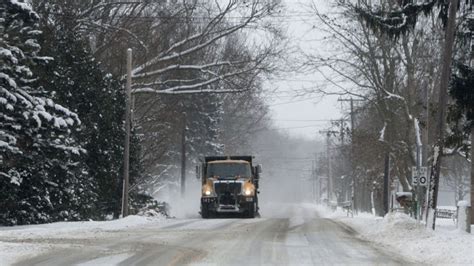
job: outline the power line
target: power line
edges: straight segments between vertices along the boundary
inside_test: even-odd
[[[171,16],[155,15],[130,15],[124,14],[122,15],[116,15],[113,17],[122,19],[139,20],[182,20],[178,22],[184,22],[186,23],[191,21],[196,22],[195,20],[200,20],[204,22],[209,22],[213,20],[217,16],[189,16],[189,17],[177,15]],[[307,20],[312,18],[318,21],[318,18],[311,16],[311,14],[300,13],[300,14],[295,13],[295,15],[276,15],[270,14],[262,19],[268,19],[275,18],[279,19],[277,22],[283,21],[288,22],[303,22]],[[236,20],[247,20],[255,17],[247,16],[228,16],[224,15],[223,17],[227,19]],[[52,15],[62,16],[62,19],[76,20],[77,18],[73,16],[66,16],[62,13],[55,12],[51,12]]]
[[[291,101],[279,103],[267,105],[270,106],[275,106],[289,104],[295,103],[302,102],[314,99],[321,99],[321,97],[319,96],[315,97],[312,97],[300,100],[295,101]]]
[[[325,82],[322,80],[305,79],[293,79],[287,78],[289,79],[285,78],[272,78],[269,80],[274,81],[282,81],[299,82]]]
[[[276,161],[274,160],[283,161],[291,161],[293,164],[295,161],[299,162],[303,162],[312,161],[315,159],[313,158],[304,158],[290,157],[286,158],[282,157],[269,157],[271,158],[262,157],[262,160],[269,161]]]
[[[138,16],[130,15],[116,15],[115,17],[121,18],[134,19],[184,19],[182,18],[190,19],[207,20],[211,20],[215,18],[215,16],[192,16],[186,17],[177,15],[173,16],[167,16],[159,15],[155,16],[151,15],[136,15]],[[304,14],[306,13],[296,13],[293,15],[278,15],[270,14],[265,17],[266,18],[290,18],[298,20],[303,20],[306,19],[301,17],[312,17],[310,13]],[[249,19],[254,17],[246,16],[225,16],[224,14],[224,18],[231,19]],[[60,15],[64,15],[61,13],[55,13],[53,14]],[[313,18],[317,19],[319,18],[315,17]]]
[[[334,120],[332,119],[307,119],[309,120],[303,119],[272,119],[275,121],[281,121],[298,122],[330,122]]]
[[[295,171],[306,172],[310,172],[313,170],[309,169],[302,169],[292,168],[288,168],[272,167],[272,169],[274,169],[286,171]]]
[[[325,126],[320,124],[318,125],[310,125],[306,126],[292,127],[280,128],[276,128],[274,129],[281,130],[294,129],[305,128],[318,127]]]

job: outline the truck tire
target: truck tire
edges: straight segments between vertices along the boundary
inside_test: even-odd
[[[247,218],[255,218],[256,209],[255,208],[255,203],[251,203],[248,205]]]
[[[201,215],[203,219],[211,218],[210,217],[210,212],[207,206],[201,206]]]

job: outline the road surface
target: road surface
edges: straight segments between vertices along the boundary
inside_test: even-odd
[[[314,210],[303,205],[288,205],[283,208],[275,208],[270,212],[263,209],[261,218],[251,219],[211,219],[205,220],[198,217],[174,220],[165,224],[161,223],[153,224],[138,228],[106,232],[96,237],[53,238],[49,239],[41,239],[42,243],[55,244],[67,244],[67,249],[56,249],[48,253],[19,262],[17,265],[184,265],[309,265],[356,264],[360,265],[399,264],[409,263],[397,255],[374,246],[357,238],[357,234],[350,229],[329,219],[319,217]]]

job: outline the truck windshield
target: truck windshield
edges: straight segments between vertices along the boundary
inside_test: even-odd
[[[209,164],[207,168],[207,175],[208,177],[212,177],[216,176],[219,178],[223,179],[234,178],[238,176],[243,177],[249,177],[251,176],[251,172],[250,165],[245,163],[216,163],[214,164]]]

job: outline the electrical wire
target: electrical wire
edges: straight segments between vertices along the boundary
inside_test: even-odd
[[[334,119],[302,119],[272,119],[275,121],[280,121],[297,122],[330,122],[334,120]]]
[[[312,97],[300,100],[292,101],[291,101],[280,103],[273,104],[267,105],[271,107],[272,106],[276,106],[289,104],[301,102],[307,101],[313,99],[321,99],[321,97],[319,96],[315,97]]]
[[[326,125],[318,124],[320,125],[311,125],[305,126],[291,127],[279,128],[275,128],[273,129],[280,130],[284,130],[295,129],[306,128],[319,127],[328,126]]]

